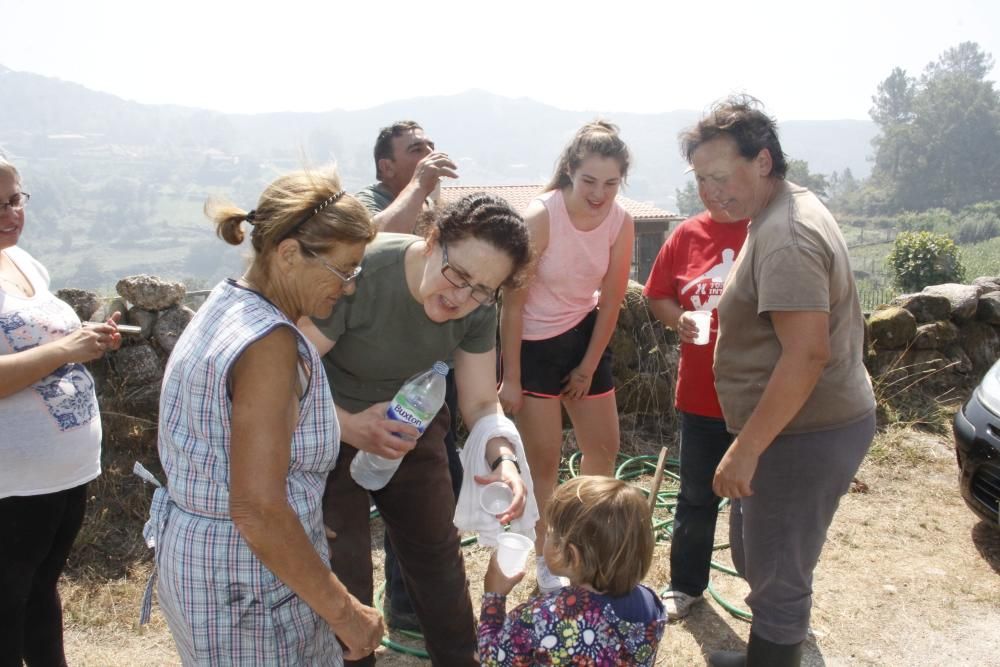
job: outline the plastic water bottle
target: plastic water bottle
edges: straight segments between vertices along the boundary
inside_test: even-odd
[[[446,363],[438,361],[432,368],[409,379],[400,389],[390,403],[386,413],[388,418],[408,423],[416,427],[421,435],[442,407],[445,399],[446,379],[449,370]],[[363,488],[373,491],[383,488],[390,480],[402,461],[402,457],[395,459],[389,459],[361,450],[353,459],[350,470],[352,478]]]

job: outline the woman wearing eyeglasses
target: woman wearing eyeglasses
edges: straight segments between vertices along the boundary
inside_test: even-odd
[[[597,120],[582,127],[562,152],[555,172],[544,193],[530,203],[525,216],[539,258],[537,274],[524,290],[505,291],[501,327],[503,371],[500,398],[506,410],[515,415],[532,473],[536,501],[543,519],[536,528],[536,582],[541,592],[551,593],[569,584],[568,579],[551,574],[542,555],[546,539],[545,508],[557,484],[563,437],[562,408],[569,414],[581,458],[580,472],[585,475],[611,475],[621,440],[609,344],[616,325],[630,270],[634,235],[633,219],[615,200],[628,173],[630,152],[613,124]]]
[[[234,246],[244,241],[243,224],[249,224],[253,258],[243,277],[219,284],[179,338],[166,367],[160,400],[159,453],[168,484],[155,493],[146,535],[155,542],[159,600],[184,664],[342,664],[343,657],[356,658],[373,652],[384,631],[379,613],[358,601],[329,569],[326,537],[322,521],[322,499],[326,477],[337,461],[340,428],[319,355],[294,324],[301,316],[328,316],[337,300],[353,291],[366,244],[374,238],[375,228],[365,207],[343,191],[335,173],[296,172],[278,178],[265,189],[255,209],[248,212],[233,205],[210,200],[206,207],[220,237]]]
[[[20,174],[14,166],[0,158],[0,430],[0,665],[64,665],[61,603],[56,585],[84,519],[88,483],[100,474],[101,422],[93,378],[82,364],[99,358],[121,343],[115,325],[118,313],[106,324],[84,327],[73,309],[49,292],[49,277],[45,268],[17,244],[24,226],[28,193],[22,192]]]
[[[374,595],[369,521],[370,495],[349,476],[350,462],[359,450],[403,461],[387,485],[371,494],[388,531],[434,665],[477,665],[475,626],[458,532],[453,522],[455,506],[444,439],[451,419],[446,404],[418,440],[416,428],[386,418],[387,403],[408,378],[431,367],[435,361],[453,360],[460,413],[470,430],[480,418],[502,415],[495,388],[496,292],[500,287],[517,283],[530,258],[529,238],[523,220],[501,198],[475,193],[436,213],[424,237],[381,232],[368,249],[356,293],[338,303],[331,317],[300,323],[324,357],[343,432],[343,444],[337,464],[328,481],[324,504],[326,524],[337,536],[330,541],[332,568],[358,598],[370,604]],[[497,437],[487,443],[486,458],[494,467],[493,475],[476,479],[482,484],[502,479],[514,490],[514,503],[499,517],[504,523],[523,514],[526,493],[511,443]]]

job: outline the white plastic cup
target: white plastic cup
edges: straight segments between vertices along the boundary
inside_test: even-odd
[[[705,345],[709,343],[710,339],[711,322],[712,316],[712,311],[704,310],[696,310],[694,311],[689,311],[689,317],[695,322],[697,329],[697,333],[693,341],[694,345]]]
[[[509,532],[499,534],[497,541],[497,562],[501,572],[508,578],[525,571],[527,560],[533,546],[532,541],[521,534]]]
[[[480,497],[480,505],[485,513],[495,516],[500,514],[510,506],[513,501],[513,493],[509,486],[502,482],[494,482],[487,485],[482,489]]]

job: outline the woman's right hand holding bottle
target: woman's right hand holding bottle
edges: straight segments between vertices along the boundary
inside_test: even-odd
[[[398,459],[413,449],[420,434],[419,430],[413,425],[387,417],[388,402],[377,403],[362,411],[352,415],[347,419],[341,419],[342,439],[361,450],[389,459]]]

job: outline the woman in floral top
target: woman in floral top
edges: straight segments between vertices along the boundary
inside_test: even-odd
[[[595,476],[582,476],[564,484],[556,490],[547,509],[548,534],[543,555],[551,572],[568,577],[571,585],[553,593],[538,595],[506,614],[506,596],[523,576],[523,572],[511,578],[502,575],[494,555],[486,574],[478,638],[480,661],[486,666],[571,665],[653,665],[665,622],[663,606],[655,592],[639,583],[651,565],[654,544],[648,507],[641,491],[619,480]]]

